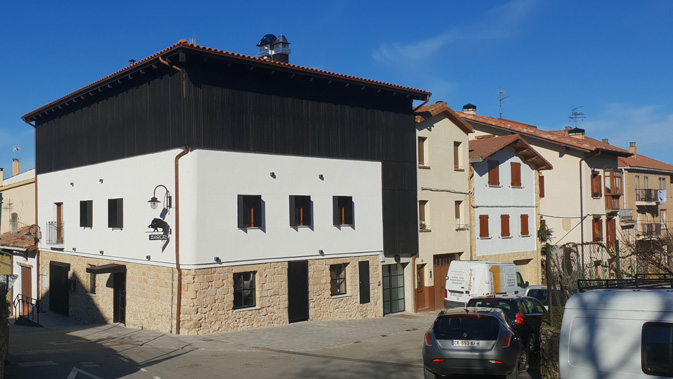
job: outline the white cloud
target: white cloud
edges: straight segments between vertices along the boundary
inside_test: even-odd
[[[443,51],[449,46],[459,42],[463,43],[467,41],[499,40],[507,38],[518,31],[519,26],[531,13],[535,3],[531,0],[514,0],[491,9],[479,18],[477,23],[459,28],[450,29],[438,35],[429,37],[423,40],[406,43],[383,43],[371,54],[374,60],[382,63],[393,62],[397,64],[416,65],[429,59]]]

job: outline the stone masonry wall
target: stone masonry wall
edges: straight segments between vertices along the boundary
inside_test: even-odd
[[[69,317],[84,323],[113,322],[113,285],[112,274],[96,274],[96,286],[95,295],[90,293],[89,273],[85,269],[91,265],[97,266],[112,263],[118,263],[126,266],[126,326],[133,328],[153,330],[166,333],[171,332],[171,289],[173,285],[171,268],[147,265],[141,265],[124,262],[75,256],[46,251],[40,251],[40,273],[41,281],[47,281],[40,284],[40,296],[42,309],[48,309],[49,303],[49,268],[52,261],[70,264],[69,279],[76,279],[75,292],[69,291]]]

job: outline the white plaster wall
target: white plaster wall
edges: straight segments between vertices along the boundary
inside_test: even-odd
[[[219,257],[223,264],[239,264],[307,257],[320,257],[319,250],[323,250],[326,258],[337,255],[360,254],[379,254],[383,249],[381,177],[381,162],[370,162],[195,150],[180,159],[180,260],[183,268],[202,267],[215,264],[214,257]],[[147,203],[158,183],[166,186],[175,199],[174,159],[181,149],[44,174],[38,176],[38,219],[43,235],[39,249],[63,248],[63,253],[148,264],[171,265],[175,263],[175,208],[164,219],[173,229],[169,242],[162,252],[163,241],[150,241],[148,224],[161,213],[161,209],[152,210]],[[254,194],[263,195],[265,224],[262,229],[237,229],[237,194]],[[313,202],[313,227],[289,227],[289,195],[310,195]],[[336,227],[332,225],[332,195],[353,196],[355,226]],[[47,244],[47,221],[56,221],[55,202],[63,202],[64,242],[63,246]],[[108,228],[107,199],[124,198],[124,226],[122,230]],[[93,228],[79,228],[79,208],[81,200],[93,200]],[[155,194],[161,200],[165,191],[159,188]],[[275,180],[269,173],[276,172]],[[325,180],[317,178],[323,173]]]
[[[496,254],[531,251],[536,251],[536,216],[535,172],[533,168],[518,157],[513,148],[509,147],[497,152],[487,159],[480,163],[474,163],[474,195],[476,239],[476,256],[482,256]],[[500,186],[488,186],[488,165],[487,160],[496,160],[500,162],[499,170]],[[511,186],[511,162],[521,163],[521,188]],[[489,238],[479,238],[479,215],[489,215]],[[501,221],[499,217],[503,214],[508,214],[510,218],[509,228],[511,237],[501,237]],[[523,213],[528,215],[529,236],[521,236],[520,217]]]
[[[182,183],[194,183],[189,187],[181,187],[181,226],[183,242],[180,258],[184,264],[200,264],[214,262],[214,257],[218,257],[225,263],[240,264],[266,260],[283,260],[289,258],[320,258],[319,251],[323,250],[325,258],[337,255],[370,253],[377,254],[383,251],[381,163],[376,162],[223,152],[219,151],[197,150],[184,158],[184,173]],[[237,225],[237,198],[238,194],[262,195],[264,223],[261,228],[239,229]],[[313,226],[291,227],[289,223],[289,195],[309,195],[313,204]],[[333,199],[335,195],[352,196],[354,204],[354,226],[333,226]],[[321,173],[325,180],[318,178]]]

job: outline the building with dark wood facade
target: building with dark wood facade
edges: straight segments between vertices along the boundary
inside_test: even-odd
[[[416,133],[412,101],[428,101],[430,92],[195,45],[183,41],[25,115],[23,119],[35,127],[38,222],[44,236],[40,242],[40,298],[44,307],[86,321],[124,322],[127,326],[176,333],[199,334],[311,320],[380,316],[389,312],[404,310],[405,292],[413,289],[413,272],[409,264],[407,277],[400,277],[418,250],[416,186]]]

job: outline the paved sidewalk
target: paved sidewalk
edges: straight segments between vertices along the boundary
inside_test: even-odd
[[[91,325],[83,325],[75,322],[69,318],[52,312],[40,314],[40,323],[47,329],[59,329],[73,337],[100,342],[110,347],[126,345],[146,345],[164,348],[181,349],[198,349],[219,350],[244,346],[276,350],[307,351],[333,347],[355,343],[378,337],[386,337],[399,333],[418,330],[420,334],[428,328],[436,316],[437,312],[425,312],[417,314],[397,313],[380,318],[349,320],[299,322],[287,325],[197,336],[174,335],[128,328],[117,324]],[[41,328],[30,328],[10,325],[10,334],[38,332]]]

